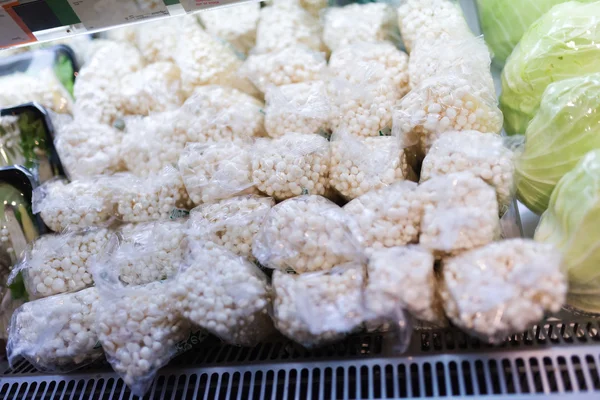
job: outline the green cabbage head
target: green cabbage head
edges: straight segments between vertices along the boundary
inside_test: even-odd
[[[502,66],[530,25],[554,6],[566,2],[567,0],[477,0],[478,9],[481,25],[485,40],[494,55],[494,62],[498,65]]]
[[[568,271],[569,283],[568,304],[587,311],[600,312],[600,150],[592,150],[578,163],[576,167],[561,179],[553,192],[548,209],[543,215],[535,233],[534,239],[541,242],[554,244],[563,254],[565,264]]]
[[[564,80],[549,85],[543,95],[539,110],[526,130],[524,147],[516,159],[515,165],[517,188],[517,195],[520,201],[537,214],[541,214],[547,207],[553,190],[558,181],[575,166],[588,151],[600,148],[600,72],[586,76]]]
[[[543,92],[550,83],[570,78],[600,71],[600,8],[600,0],[592,3],[568,2],[555,6],[530,26],[508,59],[502,74],[502,90],[500,102],[505,119],[505,129],[508,134],[523,133],[539,107]]]

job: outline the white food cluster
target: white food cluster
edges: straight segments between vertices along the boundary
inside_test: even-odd
[[[223,200],[195,208],[190,212],[190,223],[191,227],[188,232],[188,236],[196,236],[201,239],[208,240],[217,244],[238,255],[252,259],[252,243],[270,209],[275,205],[273,198],[246,195]]]
[[[324,51],[324,46],[321,40],[321,29],[319,21],[299,6],[294,4],[288,4],[284,6],[278,6],[278,5],[262,8],[260,14],[260,18],[257,29],[256,45],[254,49],[254,53],[269,53],[285,49],[293,46],[302,45],[316,51]]]
[[[52,70],[50,68],[39,71],[35,71],[35,75],[24,73],[14,73],[0,78],[0,107],[9,107],[31,102],[36,102],[45,107],[58,113],[70,113],[72,109],[72,100],[70,95],[61,84]]]
[[[367,137],[362,139],[351,137],[347,135],[334,135],[331,145],[331,162],[329,174],[329,184],[346,199],[350,200],[369,192],[408,178],[410,171],[405,152],[400,147],[396,139],[388,136]]]
[[[256,192],[252,180],[250,145],[239,142],[222,142],[213,144],[189,143],[179,158],[178,165],[184,184],[192,202],[196,205],[220,200],[242,194]]]
[[[270,296],[266,276],[252,263],[211,242],[190,242],[188,265],[186,269],[178,275],[171,289],[173,304],[191,323],[206,329],[228,343],[246,346],[255,345],[273,333],[273,325],[268,314]]]
[[[190,17],[179,17],[181,18],[161,19],[155,22],[146,22],[142,24],[136,25],[135,45],[140,51],[147,63],[152,63],[162,61],[174,61],[174,57],[178,44],[182,46],[186,45],[184,41],[180,41],[181,19]]]
[[[438,284],[434,269],[435,258],[432,254],[418,246],[404,246],[378,250],[370,255],[368,267],[368,281],[365,291],[365,296],[367,307],[378,316],[394,316],[398,309],[404,308],[417,319],[442,326],[446,324],[443,308],[437,291]]]
[[[325,195],[328,185],[329,161],[329,142],[321,135],[288,133],[278,139],[258,139],[252,149],[252,174],[253,182],[260,191],[277,200],[282,200],[303,194]]]
[[[61,294],[51,297],[28,302],[14,312],[9,329],[9,339],[7,345],[7,355],[10,362],[20,356],[24,357],[40,370],[57,370],[66,371],[77,368],[102,356],[102,349],[97,344],[98,340],[95,329],[95,310],[98,299],[98,292],[96,288],[89,288],[75,293]]]
[[[352,4],[338,8],[334,7],[327,10],[324,17],[323,40],[332,51],[349,44],[364,42],[376,42],[387,40],[393,34],[394,24],[394,12],[386,3],[368,3],[366,4]]]
[[[119,288],[115,290],[100,291],[100,298],[96,314],[96,329],[99,340],[109,361],[114,369],[134,392],[143,393],[147,385],[152,382],[155,372],[169,361],[175,353],[176,343],[186,338],[190,330],[189,325],[181,319],[164,283],[153,282],[146,285],[129,288]]]
[[[337,205],[321,196],[310,195],[291,198],[278,204],[271,209],[263,222],[260,232],[256,235],[253,245],[253,254],[260,263],[267,267],[284,271],[290,270],[300,273],[328,270],[338,265],[363,259],[362,250],[358,240],[354,235],[353,220]]]
[[[120,171],[124,168],[119,149],[121,144],[122,134],[108,125],[95,122],[85,119],[78,119],[56,128],[56,137],[54,143],[62,164],[71,179],[80,179],[102,174],[108,174]]]
[[[321,81],[285,85],[278,87],[270,87],[265,94],[266,105],[265,114],[265,129],[268,135],[273,138],[281,137],[289,132],[308,134],[323,133],[327,131],[330,111],[325,82]]]
[[[480,87],[472,85],[469,81],[449,74],[444,76],[428,79],[404,97],[393,114],[393,134],[398,137],[403,145],[417,145],[422,154],[426,154],[433,143],[442,133],[449,131],[458,131],[473,130],[496,133],[502,129],[502,114],[495,101],[490,101],[490,93]]]
[[[514,185],[514,164],[512,151],[504,146],[502,137],[493,133],[483,133],[475,131],[464,131],[460,132],[447,132],[442,135],[433,144],[422,164],[420,181],[424,182],[434,177],[451,173],[467,171],[480,178],[496,189],[498,203],[501,209],[508,206],[512,197]]]
[[[286,336],[306,347],[311,347],[326,344],[340,339],[358,327],[367,317],[364,309],[363,288],[365,281],[363,267],[351,265],[345,268],[341,266],[336,270],[295,275],[277,271],[273,275],[273,320],[278,330]]]
[[[128,173],[124,173],[114,177],[111,182],[116,210],[116,217],[123,222],[145,222],[162,219],[168,219],[175,208],[187,209],[191,208],[191,202],[183,184],[182,178],[176,169],[167,167],[158,174],[153,174],[145,178],[140,178]]]
[[[166,279],[176,273],[183,259],[184,253],[185,223],[181,221],[156,221],[147,223],[135,224],[128,224],[121,227],[119,231],[121,238],[119,248],[110,254],[110,261],[119,268],[119,280],[130,285],[138,285]]]
[[[417,191],[424,208],[419,244],[432,251],[437,255],[454,254],[485,245],[498,238],[500,232],[498,203],[494,189],[482,180],[468,172],[462,172],[435,177],[419,185]]]
[[[257,2],[250,2],[231,7],[216,9],[205,10],[199,14],[199,18],[206,29],[209,33],[229,42],[239,51],[246,53],[254,46],[256,39],[256,30],[260,15],[260,4]]]
[[[443,268],[443,281],[440,291],[446,315],[458,326],[491,342],[499,342],[511,334],[522,332],[543,318],[546,312],[558,312],[565,301],[567,286],[565,274],[561,269],[561,257],[552,246],[525,239],[510,239],[490,244],[444,261]]]
[[[370,191],[358,197],[346,204],[342,209],[355,220],[355,235],[365,247],[375,249],[389,248],[418,242],[421,221],[423,213],[423,205],[416,189],[417,185],[413,182],[403,181],[384,188]]]
[[[91,180],[73,181],[69,183],[62,180],[49,181],[34,190],[32,200],[32,210],[35,214],[39,213],[43,221],[52,231],[60,232],[68,228],[85,228],[105,224],[111,217],[113,209],[111,199],[111,192],[100,178],[99,180]]]
[[[407,54],[397,49],[393,43],[388,41],[384,41],[373,43],[365,43],[361,42],[337,48],[331,55],[329,62],[329,68],[335,76],[348,77],[345,72],[348,68],[348,66],[358,62],[363,63],[375,63],[384,67],[386,75],[390,76],[401,97],[407,93],[409,88],[409,58]]]
[[[305,82],[322,80],[326,77],[327,63],[324,54],[311,49],[305,46],[298,45],[283,48],[283,49],[264,54],[251,54],[244,63],[240,70],[241,74],[249,78],[256,87],[264,94],[271,85],[279,86]]]
[[[451,0],[405,0],[397,10],[398,22],[403,41],[408,51],[411,51],[414,42],[423,37],[429,39],[433,39],[445,35],[450,35],[456,38],[471,36],[472,34],[462,13],[460,6]]]
[[[77,233],[68,233],[42,236],[34,242],[31,250],[25,257],[21,265],[16,268],[22,268],[26,290],[32,298],[40,298],[62,293],[76,291],[91,285],[93,281],[90,269],[94,257],[98,255],[108,242],[111,233],[106,229],[95,229]]]

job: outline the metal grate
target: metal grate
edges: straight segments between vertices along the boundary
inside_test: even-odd
[[[520,335],[513,336],[499,346],[484,344],[452,328],[415,332],[406,355],[398,357],[391,353],[391,344],[385,334],[377,333],[352,336],[342,343],[310,351],[280,337],[250,349],[221,344],[214,338],[210,338],[191,351],[177,358],[160,372],[146,399],[329,399],[433,397],[512,398],[532,395],[599,398],[600,394],[600,322],[594,319],[567,323],[558,321],[548,322]],[[38,372],[24,360],[12,369],[6,368],[0,379],[0,399],[133,399],[129,390],[104,361],[68,375],[49,375]]]

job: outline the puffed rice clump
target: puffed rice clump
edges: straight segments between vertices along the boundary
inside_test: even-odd
[[[324,195],[328,188],[329,160],[330,155],[329,142],[321,135],[287,133],[278,139],[258,139],[252,149],[252,174],[253,182],[257,189],[278,201],[305,194]]]
[[[410,52],[415,41],[420,38],[434,39],[443,35],[449,35],[454,38],[461,38],[473,36],[462,13],[460,6],[451,0],[406,0],[397,10],[398,20],[398,24],[406,49]]]
[[[488,92],[477,85],[472,85],[469,81],[450,75],[429,79],[404,97],[393,114],[393,135],[398,137],[403,147],[416,144],[421,153],[425,155],[435,140],[443,133],[449,131],[458,131],[473,130],[496,133],[502,129],[502,113],[498,108],[495,100],[491,101]]]
[[[174,300],[173,304],[184,316],[195,325],[206,329],[228,343],[245,346],[253,346],[265,339],[273,332],[273,325],[268,314],[270,296],[266,276],[252,263],[211,242],[196,242],[190,243],[188,267],[177,276],[175,284],[171,290],[171,296]]]
[[[351,200],[373,190],[376,190],[408,178],[410,173],[405,152],[400,147],[396,139],[388,136],[369,137],[361,139],[351,137],[347,135],[334,135],[331,145],[331,164],[329,174],[329,185],[346,199]]]
[[[266,267],[286,271],[290,270],[300,273],[328,270],[337,265],[364,259],[363,251],[358,240],[354,235],[353,220],[337,205],[321,196],[308,195],[296,197],[282,202],[271,208],[262,226],[253,243],[253,253],[257,260]]]
[[[252,254],[252,243],[261,226],[264,219],[275,203],[272,198],[253,195],[235,197],[204,205],[193,209],[190,214],[190,227],[188,235],[195,235],[200,239],[208,240],[227,249],[233,253],[247,258],[251,260],[254,258]]]
[[[328,47],[333,51],[345,45],[362,42],[377,42],[387,40],[393,35],[394,25],[394,12],[386,3],[369,3],[365,4],[352,4],[341,7],[334,7],[330,8],[326,11],[324,19],[323,40]]]
[[[110,238],[110,231],[106,229],[95,229],[89,231],[42,236],[35,241],[30,252],[23,262],[23,275],[26,289],[31,298],[40,298],[62,293],[76,291],[92,285],[93,281],[90,269],[93,260],[102,250]]]
[[[344,211],[354,219],[356,228],[355,235],[367,249],[369,254],[374,250],[405,245],[418,242],[420,228],[423,212],[423,206],[419,195],[416,190],[417,183],[405,181],[393,184],[388,187],[370,191],[351,201],[343,207]]]
[[[7,347],[7,357],[11,363],[20,356],[24,357],[40,370],[67,371],[82,366],[102,356],[102,350],[97,344],[98,340],[94,325],[95,317],[95,309],[98,299],[98,292],[96,288],[89,288],[75,293],[63,294],[28,302],[15,311],[10,323]]]
[[[178,166],[186,189],[193,203],[197,205],[221,200],[243,194],[249,194],[257,192],[253,185],[252,178],[250,145],[239,142],[220,142],[222,143],[209,144],[189,143],[179,159]]]
[[[30,102],[36,102],[45,107],[57,113],[70,113],[72,110],[73,102],[69,93],[64,89],[54,73],[51,69],[45,69],[32,75],[24,73],[14,73],[0,78],[0,87],[2,87],[0,94],[0,107],[7,107]]]
[[[483,133],[475,131],[464,131],[460,132],[447,132],[434,142],[423,162],[419,181],[424,182],[434,177],[451,173],[467,171],[480,178],[495,188],[499,206],[502,210],[509,206],[514,190],[514,164],[512,151],[504,146],[502,137],[493,133]]]
[[[110,191],[101,178],[96,180],[73,181],[69,183],[63,180],[50,181],[33,190],[33,213],[39,213],[45,224],[54,232],[60,232],[67,229],[87,228],[105,224],[111,219],[113,208]]]
[[[189,324],[179,317],[172,299],[168,296],[167,283],[154,282],[132,288],[101,291],[97,312],[96,328],[100,342],[109,362],[115,371],[134,392],[143,393],[154,377],[154,373],[171,359],[175,352],[176,343],[184,339],[190,331]]]
[[[428,322],[444,327],[447,323],[441,303],[437,293],[437,280],[434,270],[435,258],[431,253],[419,247],[413,245],[377,250],[370,255],[368,267],[368,281],[365,291],[367,307],[377,315],[382,316],[388,315],[393,316],[398,308],[404,308],[413,316],[419,320]]]
[[[324,54],[311,49],[305,46],[296,45],[284,48],[280,50],[262,54],[250,54],[240,69],[240,73],[245,76],[264,94],[271,85],[278,86],[321,80],[326,79],[327,63]]]
[[[329,62],[329,68],[332,73],[339,77],[348,77],[345,72],[349,66],[356,62],[365,63],[375,63],[384,67],[386,75],[390,76],[394,85],[398,90],[400,96],[404,96],[409,90],[409,58],[407,54],[397,49],[393,43],[388,41],[370,43],[360,42],[340,47],[332,52]]]
[[[350,333],[362,323],[366,318],[363,295],[364,273],[363,268],[342,268],[342,271],[334,271],[310,273],[297,275],[276,271],[273,275],[273,289],[274,293],[273,308],[273,318],[275,325],[280,332],[289,338],[306,347],[312,347],[336,341]]]
[[[224,40],[230,43],[239,51],[246,54],[255,44],[257,26],[260,16],[260,4],[257,2],[238,4],[234,7],[230,7],[219,9],[204,10],[199,17],[207,32]]]
[[[315,81],[313,82],[301,83],[269,88],[265,94],[266,103],[265,116],[265,128],[268,135],[273,138],[278,138],[289,132],[305,134],[318,134],[327,132],[330,110],[325,81]]]
[[[485,245],[498,238],[500,232],[498,203],[494,189],[479,178],[468,172],[462,172],[435,177],[419,185],[417,191],[424,208],[419,243],[425,248],[432,251],[437,255],[454,255],[464,251]]]
[[[533,324],[541,320],[547,312],[558,312],[565,301],[567,286],[566,278],[562,268],[561,257],[551,245],[539,243],[526,239],[512,239],[489,244],[486,246],[443,261],[443,281],[440,292],[446,315],[458,326],[484,339],[494,343],[502,342],[508,335],[525,331]]]

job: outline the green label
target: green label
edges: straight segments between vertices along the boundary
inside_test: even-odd
[[[178,0],[163,0],[163,1],[166,6],[179,4],[181,2]]]
[[[46,0],[46,2],[52,11],[56,16],[62,25],[70,25],[77,24],[81,22],[69,4],[67,0]]]

